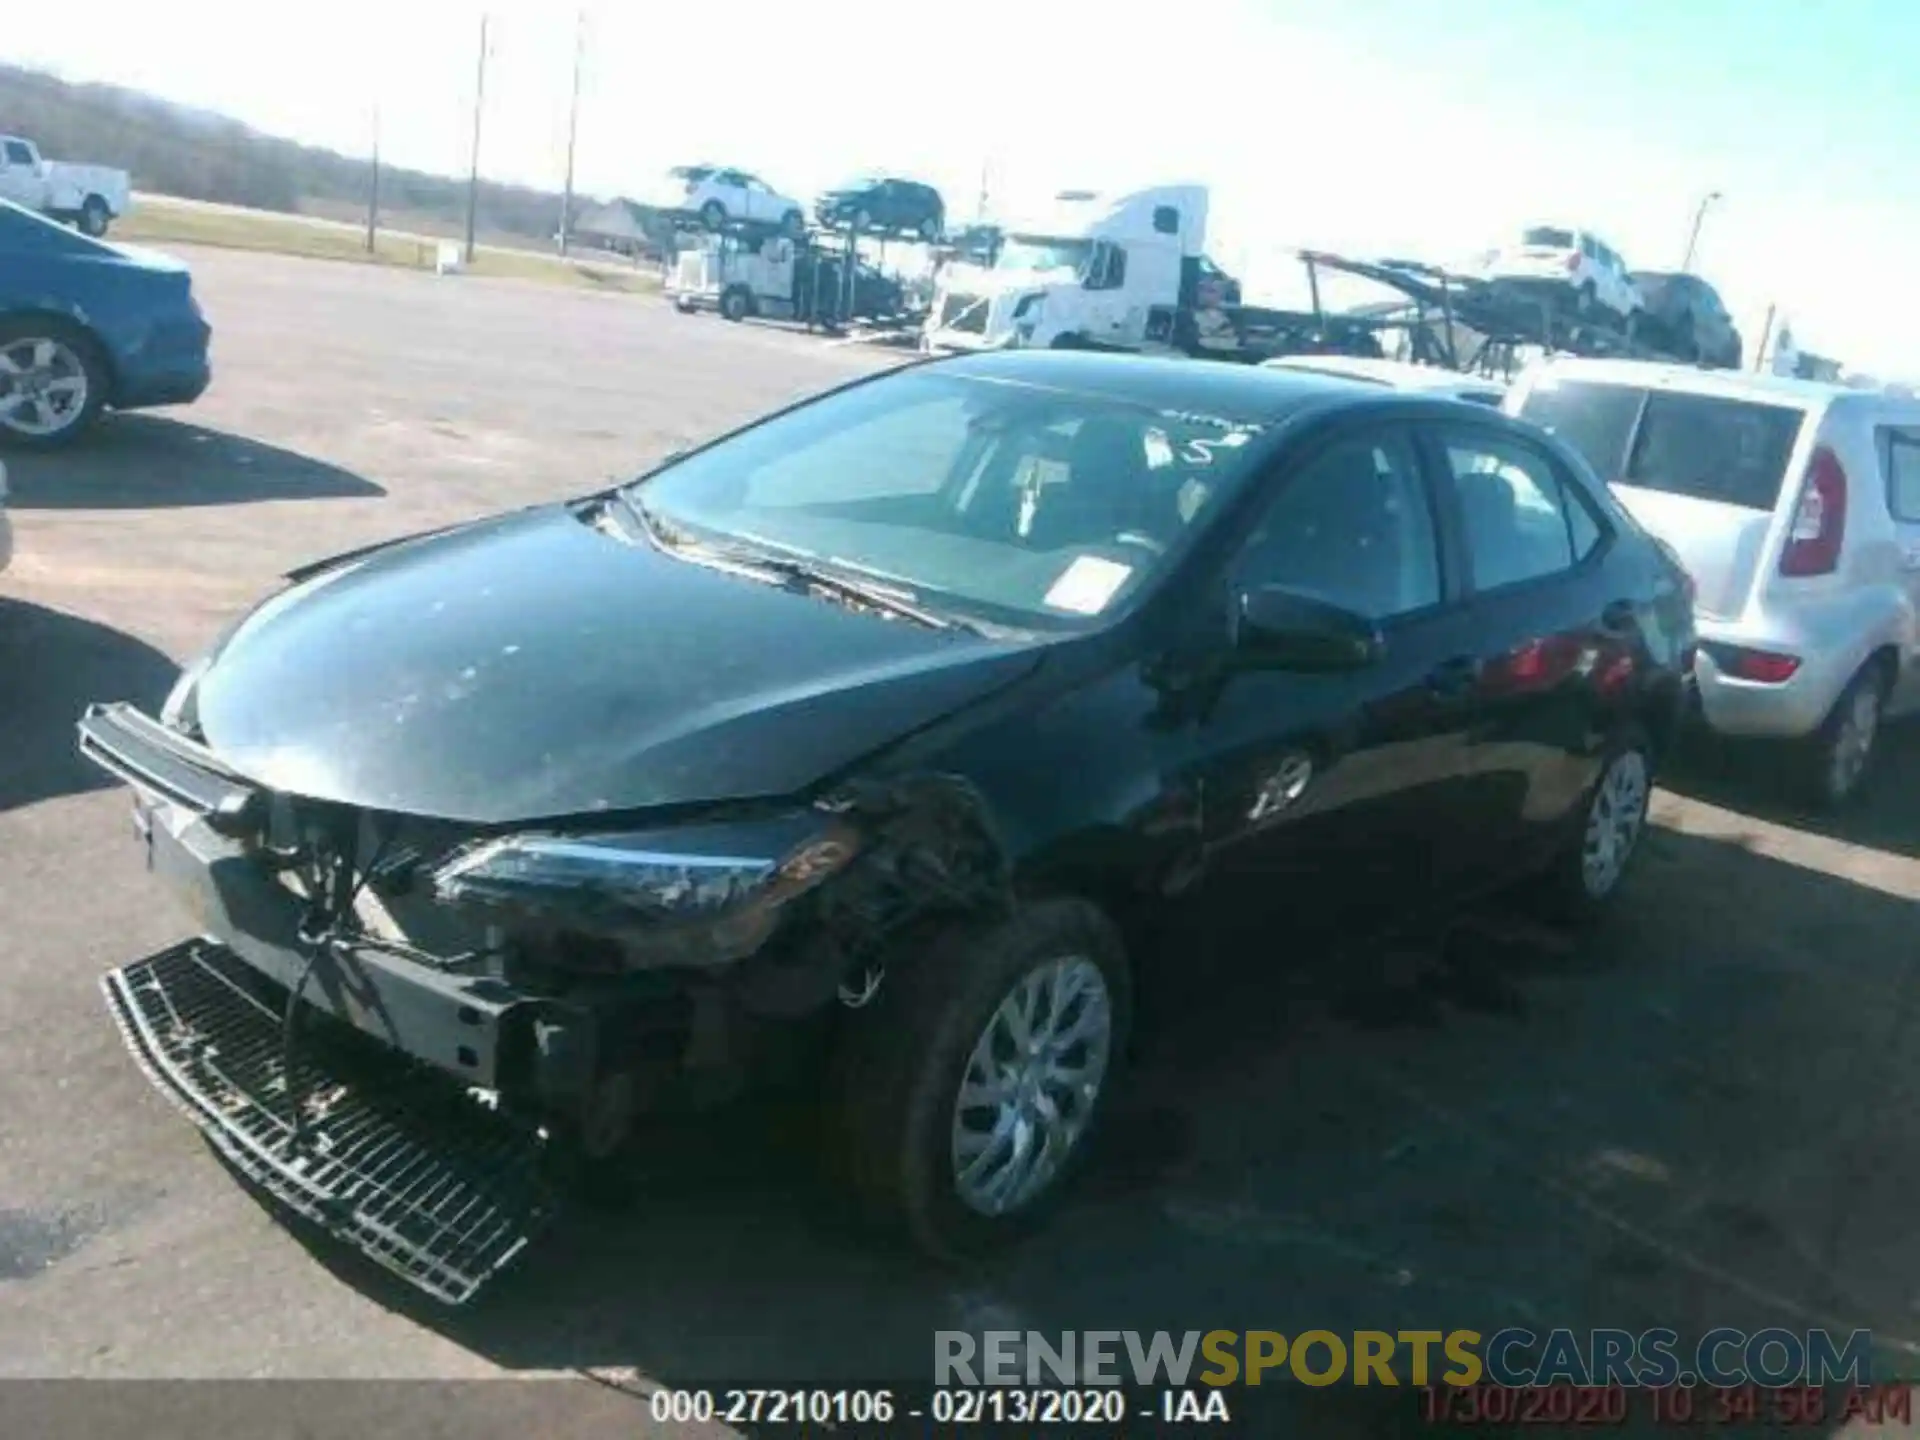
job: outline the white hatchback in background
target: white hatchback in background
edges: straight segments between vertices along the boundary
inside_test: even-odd
[[[782,228],[796,236],[805,232],[805,211],[798,200],[780,193],[754,175],[734,168],[703,164],[676,167],[640,202],[665,214],[697,216],[705,227],[714,231],[729,223],[748,222]]]
[[[1542,425],[1581,452],[1645,528],[1673,549],[1694,580],[1700,650],[1696,671],[1701,716],[1712,729],[1728,735],[1798,740],[1804,746],[1806,790],[1817,803],[1837,804],[1857,791],[1884,717],[1915,708],[1920,695],[1920,399],[1786,378],[1625,361],[1554,359],[1524,372],[1509,397],[1507,410]]]
[[[1263,361],[1261,367],[1326,375],[1427,394],[1444,395],[1497,409],[1507,394],[1507,384],[1497,379],[1390,359],[1330,354],[1280,356]]]
[[[1644,301],[1623,257],[1592,233],[1575,228],[1543,225],[1526,228],[1517,243],[1491,251],[1483,264],[1482,278],[1524,293],[1536,293],[1583,316],[1602,309],[1624,324],[1644,309]]]

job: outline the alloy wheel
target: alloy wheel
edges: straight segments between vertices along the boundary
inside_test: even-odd
[[[55,436],[77,423],[86,412],[90,383],[85,363],[68,342],[42,335],[0,343],[0,425],[19,435],[40,438]]]
[[[1113,1040],[1112,998],[1100,968],[1088,957],[1077,955],[1047,961],[1027,971],[993,1011],[967,1059],[954,1105],[950,1149],[957,1198],[970,1210],[989,1217],[1006,1215],[1034,1201],[1058,1178],[1092,1120],[1106,1078]]]
[[[1617,754],[1604,772],[1590,805],[1582,850],[1582,881],[1588,895],[1596,900],[1605,897],[1617,886],[1642,832],[1650,795],[1650,781],[1645,755],[1636,749]]]
[[[1829,756],[1829,790],[1835,800],[1844,799],[1852,793],[1865,771],[1877,736],[1881,706],[1879,689],[1868,682],[1857,687],[1842,713]]]

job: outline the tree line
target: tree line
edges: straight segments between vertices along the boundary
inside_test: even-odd
[[[114,85],[72,82],[35,70],[0,64],[0,130],[31,138],[49,159],[108,165],[129,171],[135,190],[296,214],[316,201],[364,205],[373,180],[369,161],[262,133],[231,118],[178,105],[145,93]],[[561,200],[557,193],[482,181],[477,199],[480,229],[548,241],[558,228]],[[441,220],[454,227],[465,224],[466,180],[381,166],[381,208]]]

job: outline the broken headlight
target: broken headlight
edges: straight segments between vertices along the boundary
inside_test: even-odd
[[[501,923],[629,939],[642,949],[659,948],[661,963],[714,963],[740,957],[765,941],[780,907],[843,868],[859,851],[858,832],[834,817],[809,812],[762,821],[614,833],[524,833],[478,842],[453,853],[431,876],[435,895],[442,903],[491,912]]]

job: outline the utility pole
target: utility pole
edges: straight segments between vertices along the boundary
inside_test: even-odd
[[[488,17],[483,13],[481,18],[479,54],[477,71],[465,232],[465,263],[471,265],[474,259],[479,159],[484,98],[484,87],[488,50]]]
[[[1712,191],[1702,198],[1695,212],[1681,268],[1681,273],[1690,273],[1699,235],[1706,211],[1715,202],[1722,198],[1721,192]]]
[[[366,249],[369,255],[375,254],[380,190],[380,110],[377,101],[373,107],[372,122],[371,180],[368,204],[366,232]]]
[[[575,164],[586,16],[583,10],[577,13],[576,37],[566,159],[566,167],[559,232],[559,252],[563,257],[568,253],[573,214]]]
[[[1757,373],[1762,372],[1767,344],[1772,337],[1775,320],[1776,307],[1770,304],[1767,310],[1762,333],[1754,354],[1753,370]]]
[[[991,166],[991,158],[983,160],[976,209],[976,222],[984,222],[987,213],[990,191],[989,181]]]

